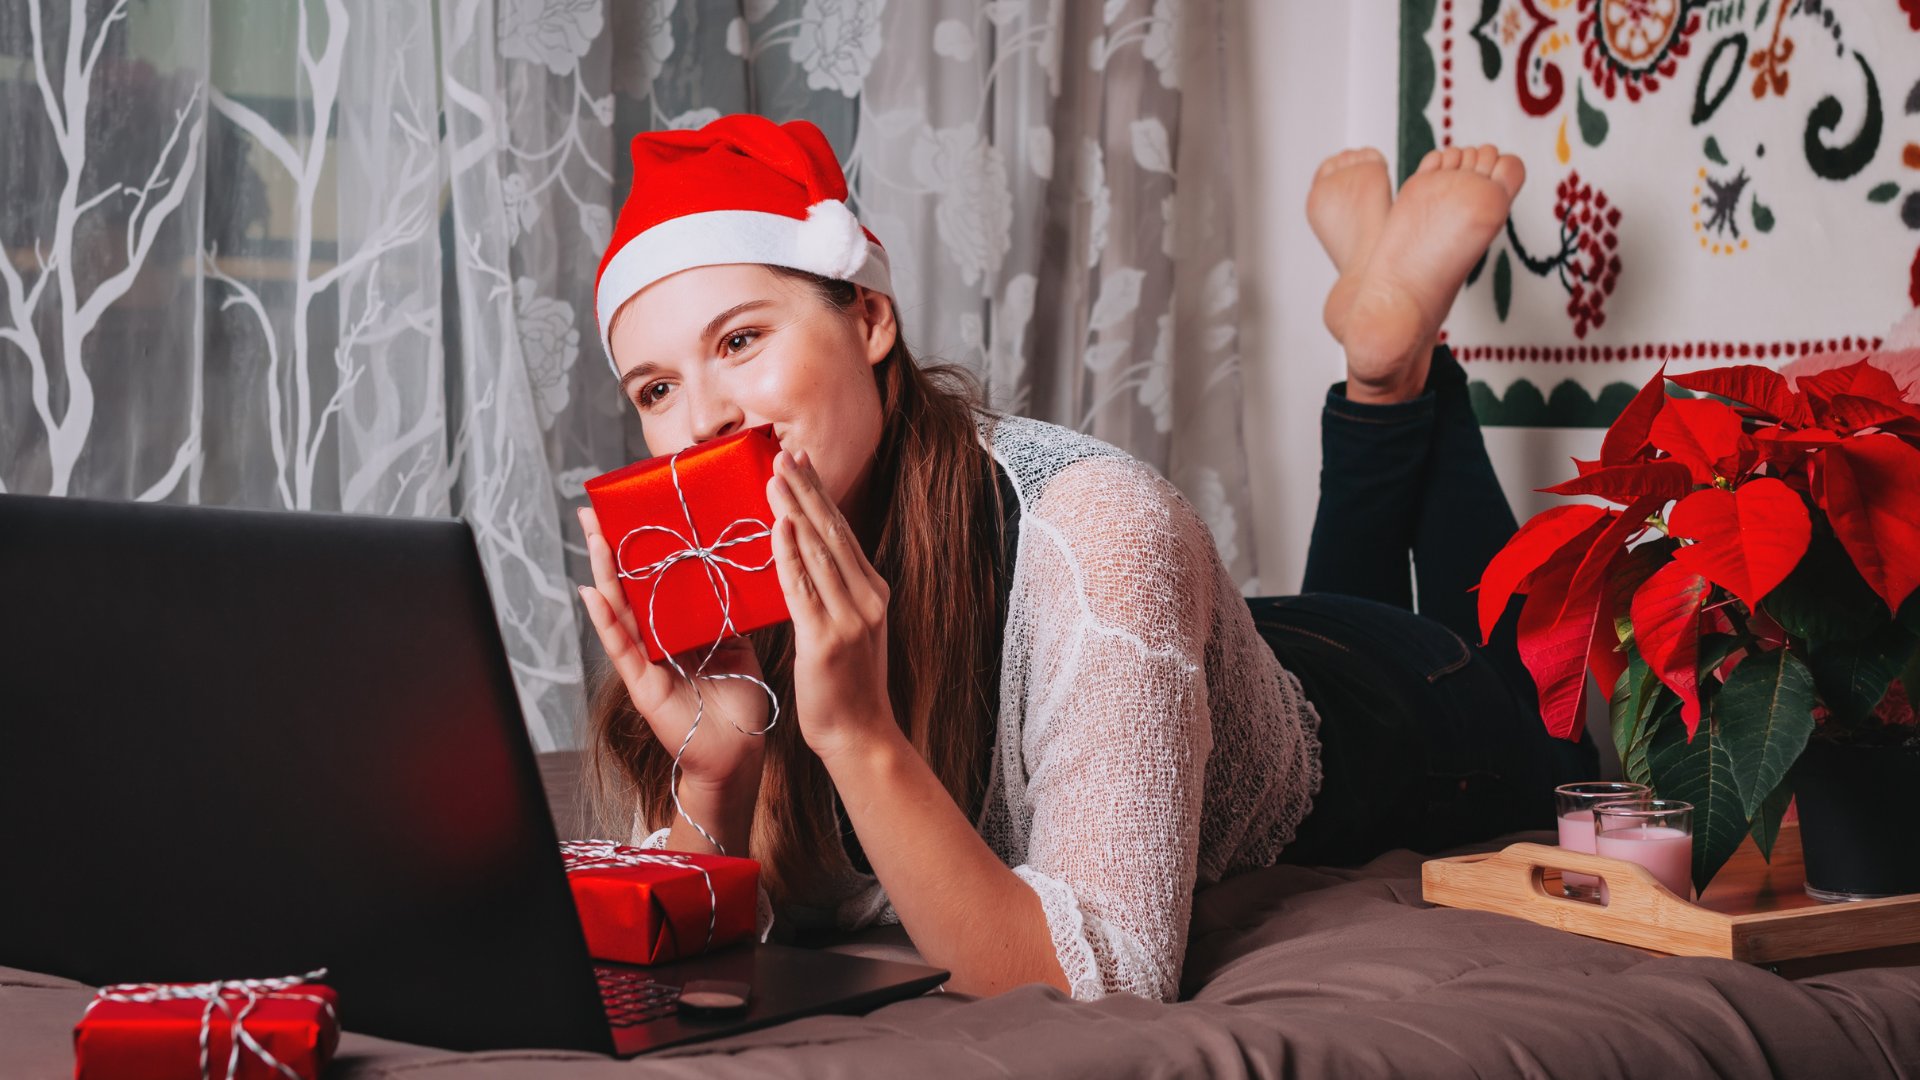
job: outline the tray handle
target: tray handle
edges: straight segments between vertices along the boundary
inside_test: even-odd
[[[1533,843],[1517,843],[1495,853],[1429,860],[1422,867],[1423,895],[1429,903],[1503,913],[1567,931],[1670,953],[1690,955],[1732,956],[1732,923],[1726,916],[1696,906],[1666,890],[1647,868],[1625,861]],[[1608,897],[1605,905],[1571,899],[1548,891],[1542,878],[1546,870],[1589,874],[1606,882]]]

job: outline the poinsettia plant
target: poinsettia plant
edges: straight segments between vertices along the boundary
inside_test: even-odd
[[[1920,602],[1906,603],[1920,583],[1920,410],[1887,372],[1864,360],[1797,380],[1761,366],[1737,365],[1652,378],[1606,432],[1598,461],[1576,461],[1577,477],[1543,491],[1601,500],[1552,508],[1530,519],[1490,563],[1478,588],[1482,634],[1489,637],[1515,594],[1526,594],[1517,621],[1518,649],[1538,688],[1541,715],[1552,735],[1576,740],[1582,731],[1588,671],[1609,700],[1613,734],[1628,778],[1695,805],[1694,881],[1702,890],[1749,832],[1768,857],[1789,799],[1787,772],[1812,737],[1897,744],[1915,737],[1906,689],[1920,686]]]

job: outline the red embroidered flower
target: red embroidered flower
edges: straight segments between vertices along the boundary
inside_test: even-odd
[[[1580,0],[1579,36],[1583,43],[1583,58],[1592,81],[1610,100],[1622,86],[1631,101],[1638,101],[1642,94],[1658,91],[1661,79],[1673,76],[1679,59],[1689,54],[1688,37],[1701,26],[1700,12],[1686,0]]]
[[[1573,321],[1575,336],[1583,339],[1590,327],[1596,329],[1605,323],[1604,305],[1617,285],[1622,266],[1618,251],[1617,229],[1623,215],[1618,207],[1611,204],[1605,193],[1584,182],[1573,171],[1557,185],[1554,215],[1560,223],[1564,256],[1563,279],[1569,290],[1567,313]]]

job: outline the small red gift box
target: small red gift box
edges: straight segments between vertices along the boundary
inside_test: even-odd
[[[759,864],[749,859],[658,850],[645,850],[603,841],[572,841],[562,843],[563,858],[591,957],[601,960],[644,965],[669,961],[727,945],[749,936],[756,926]]]
[[[586,481],[584,486],[621,575],[625,593],[652,661],[710,645],[726,637],[785,622],[789,617],[772,559],[770,531],[774,517],[765,494],[779,444],[767,425],[662,457],[645,460]]]
[[[194,984],[129,984],[102,988],[74,1029],[75,1080],[160,1080],[164,1078],[226,1078],[230,1080],[285,1080],[284,1067],[303,1080],[319,1080],[338,1044],[339,1029],[333,988],[295,978]]]

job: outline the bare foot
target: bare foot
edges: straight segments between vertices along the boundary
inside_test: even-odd
[[[1308,222],[1341,275],[1323,308],[1323,319],[1337,341],[1342,338],[1346,313],[1352,300],[1354,287],[1387,218],[1392,202],[1392,185],[1385,157],[1375,148],[1345,150],[1325,160],[1317,170],[1307,201]]]
[[[1339,337],[1347,354],[1349,399],[1387,404],[1417,396],[1424,386],[1433,342],[1466,276],[1500,230],[1526,175],[1520,159],[1486,145],[1431,151],[1401,189],[1364,267],[1357,273]]]

